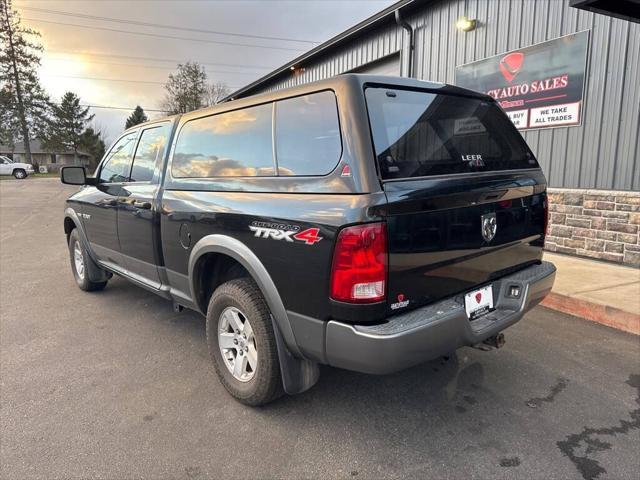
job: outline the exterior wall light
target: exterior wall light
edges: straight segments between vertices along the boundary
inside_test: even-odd
[[[477,20],[473,19],[469,19],[469,18],[464,16],[457,19],[455,25],[457,30],[464,32],[469,32],[475,30],[477,26]]]

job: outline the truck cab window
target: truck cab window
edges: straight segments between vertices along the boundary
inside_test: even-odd
[[[137,135],[137,131],[127,134],[119,139],[111,149],[101,168],[99,178],[100,183],[111,183],[124,182],[128,180],[131,167],[133,149]]]
[[[167,138],[170,127],[169,123],[164,125],[150,128],[143,131],[134,157],[130,178],[130,182],[147,182],[152,180],[155,168],[159,160],[163,159],[166,148]]]

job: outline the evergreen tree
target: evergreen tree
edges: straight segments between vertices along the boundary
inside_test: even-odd
[[[94,115],[89,115],[89,107],[84,107],[80,105],[80,98],[72,92],[68,92],[63,95],[60,105],[52,105],[52,118],[50,123],[44,136],[44,147],[49,150],[73,150],[77,161],[77,152],[83,147],[82,137],[86,124],[94,118]]]
[[[195,62],[188,62],[184,64],[178,64],[178,71],[174,74],[169,74],[169,79],[165,85],[166,93],[162,108],[170,114],[186,113],[206,106],[207,87],[207,75],[203,66]]]
[[[46,121],[49,110],[49,102],[46,94],[40,85],[37,74],[37,69],[40,64],[40,54],[43,49],[37,41],[39,33],[31,29],[25,28],[21,24],[19,15],[12,8],[11,0],[0,0],[0,105],[3,111],[0,115],[1,126],[0,133],[3,137],[11,137],[11,143],[16,139],[20,139],[24,142],[25,153],[28,161],[33,163],[31,153],[29,141],[32,137],[38,136],[46,126]]]
[[[148,118],[144,111],[140,106],[136,106],[136,107],[130,116],[126,120],[125,128],[127,129],[131,127],[148,121]]]
[[[2,89],[0,92],[0,145],[7,145],[13,147],[17,138],[19,138],[19,132],[16,127],[18,126],[11,108],[12,101],[12,97],[7,89]]]
[[[80,148],[91,156],[90,165],[91,169],[95,169],[105,153],[106,148],[104,140],[102,138],[102,133],[89,126],[80,136]]]

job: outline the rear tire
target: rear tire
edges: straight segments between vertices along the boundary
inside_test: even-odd
[[[242,403],[252,406],[265,405],[282,395],[283,391],[280,368],[275,337],[270,313],[262,294],[253,280],[248,278],[239,278],[225,283],[218,287],[211,297],[207,311],[206,330],[209,352],[219,379],[228,392]]]
[[[71,266],[72,271],[77,284],[80,289],[86,291],[96,291],[104,289],[108,281],[94,282],[89,279],[87,267],[89,261],[91,261],[81,240],[77,229],[73,229],[69,236],[69,241],[68,245],[69,249]]]
[[[23,169],[16,169],[13,171],[13,175],[16,179],[20,180],[23,179],[27,177],[26,171]]]

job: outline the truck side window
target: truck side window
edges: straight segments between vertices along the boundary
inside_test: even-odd
[[[177,140],[172,162],[172,175],[176,178],[243,177],[264,176],[271,176],[275,174],[272,143],[272,104],[267,104],[195,119],[188,122],[182,127]]]
[[[155,168],[158,163],[164,156],[170,124],[163,125],[147,129],[142,132],[134,157],[130,178],[130,182],[147,182],[152,180]]]
[[[137,136],[137,131],[129,133],[118,140],[111,149],[101,168],[99,178],[99,183],[110,183],[125,182],[128,180],[131,167],[132,157],[133,150]]]
[[[326,175],[334,169],[340,159],[342,148],[336,100],[333,92],[325,91],[284,100],[276,102],[276,152],[278,164],[278,174],[285,176],[309,176]]]

